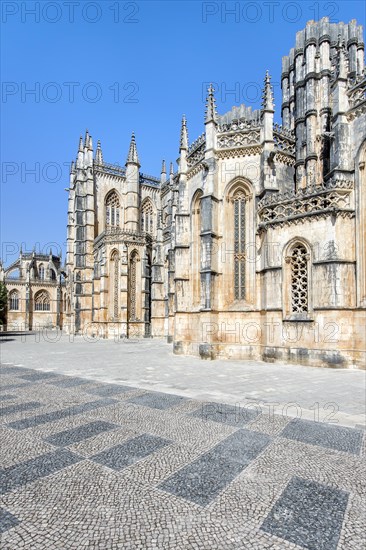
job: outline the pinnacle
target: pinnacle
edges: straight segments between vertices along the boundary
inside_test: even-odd
[[[183,115],[182,120],[181,126],[180,141],[180,149],[188,149],[188,136],[187,123],[185,115]]]
[[[273,89],[271,83],[271,77],[268,70],[267,70],[265,75],[264,82],[264,87],[262,97],[262,106],[263,110],[274,110],[274,104]]]
[[[135,136],[134,132],[132,132],[129,150],[127,159],[127,163],[132,163],[139,164],[139,162],[136,145]]]
[[[214,94],[215,89],[214,88],[211,82],[210,84],[207,91],[208,92],[206,100],[205,120],[206,124],[208,122],[216,122],[217,118],[217,113],[216,102]]]
[[[103,156],[102,154],[101,143],[99,139],[97,142],[97,147],[96,151],[95,160],[98,165],[102,165],[103,163]]]

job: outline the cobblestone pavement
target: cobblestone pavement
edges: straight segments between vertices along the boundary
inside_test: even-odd
[[[366,371],[343,368],[319,368],[296,365],[255,361],[230,361],[224,360],[204,361],[196,357],[173,355],[172,345],[158,339],[126,340],[114,340],[92,339],[87,337],[63,335],[59,332],[45,330],[42,332],[19,336],[14,334],[0,335],[1,353],[3,363],[11,362],[38,371],[52,371],[55,387],[66,388],[69,384],[82,385],[85,378],[107,383],[137,386],[145,390],[188,397],[201,401],[211,401],[244,406],[255,403],[278,414],[297,416],[310,420],[333,421],[352,427],[365,424]],[[56,382],[56,373],[71,375],[73,380]],[[100,396],[114,396],[107,392],[116,390],[106,388]],[[17,384],[25,384],[26,378],[18,379]],[[7,394],[13,393],[13,388],[8,388]]]
[[[143,389],[123,381],[114,384],[43,370],[31,370],[25,354],[22,367],[8,360],[1,368],[0,415],[1,426],[0,515],[1,550],[135,549],[210,550],[258,549],[329,550],[364,549],[366,544],[365,439],[363,429],[272,414],[258,406],[236,406]]]

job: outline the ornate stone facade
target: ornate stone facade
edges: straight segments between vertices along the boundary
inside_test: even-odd
[[[254,111],[242,105],[221,116],[217,113],[213,88],[208,89],[204,133],[189,146],[186,119],[182,121],[177,172],[171,167],[168,178],[164,161],[159,179],[142,174],[133,135],[125,169],[105,163],[99,141],[94,155],[90,134],[81,139],[76,163],[72,162],[69,195],[66,272],[67,276],[67,299],[70,303],[65,323],[69,331],[120,337],[158,336],[172,341],[175,353],[199,354],[203,358],[223,357],[289,361],[332,366],[365,365],[366,313],[366,87],[362,30],[355,22],[334,24],[325,19],[310,23],[296,35],[296,45],[282,61],[282,126],[274,123],[274,103],[269,74],[265,76],[262,108]]]
[[[66,293],[64,279],[64,274],[61,268],[61,259],[50,251],[49,255],[32,252],[21,252],[18,259],[5,269],[0,265],[0,280],[5,283],[8,293],[7,322],[7,330],[39,330],[45,328],[62,327],[66,308]]]

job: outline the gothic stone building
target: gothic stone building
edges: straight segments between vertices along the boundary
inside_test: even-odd
[[[363,29],[354,22],[334,24],[325,18],[317,22],[311,21],[296,36],[296,45],[282,61],[282,125],[274,124],[274,102],[269,73],[265,76],[262,109],[256,110],[241,105],[222,115],[217,113],[213,87],[208,89],[204,133],[189,144],[186,119],[182,120],[178,165],[167,177],[164,161],[160,179],[142,174],[133,134],[125,168],[105,163],[99,141],[94,155],[90,134],[80,141],[76,164],[72,163],[69,192],[66,272],[68,309],[65,322],[69,331],[90,333],[103,337],[166,337],[177,353],[199,355],[204,358],[266,359],[332,366],[365,366],[366,303],[366,115]]]
[[[7,330],[39,330],[45,328],[53,328],[58,327],[62,328],[63,316],[66,304],[66,294],[60,257],[52,254],[39,254],[35,252],[20,252],[19,258],[5,269],[0,265],[0,280],[5,283],[8,293],[7,322]]]

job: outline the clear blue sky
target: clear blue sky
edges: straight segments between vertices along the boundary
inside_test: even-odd
[[[276,117],[279,123],[281,58],[294,44],[296,31],[302,29],[308,20],[328,16],[335,22],[355,19],[363,25],[365,21],[365,7],[362,1],[326,2],[286,2],[276,1],[260,2],[140,1],[136,2],[112,0],[67,2],[63,1],[18,2],[2,0],[2,5],[2,166],[1,208],[2,222],[2,258],[7,265],[15,259],[21,242],[27,250],[48,248],[51,242],[65,250],[68,181],[69,163],[76,155],[79,135],[89,129],[95,146],[100,138],[105,161],[124,165],[131,133],[135,131],[143,173],[159,175],[162,158],[175,161],[178,154],[180,121],[183,113],[187,116],[190,141],[203,132],[204,105],[202,93],[206,81],[218,83],[217,101],[220,114],[228,111],[234,104],[245,103],[255,108],[260,107],[260,91],[266,69],[271,73],[275,89]]]

